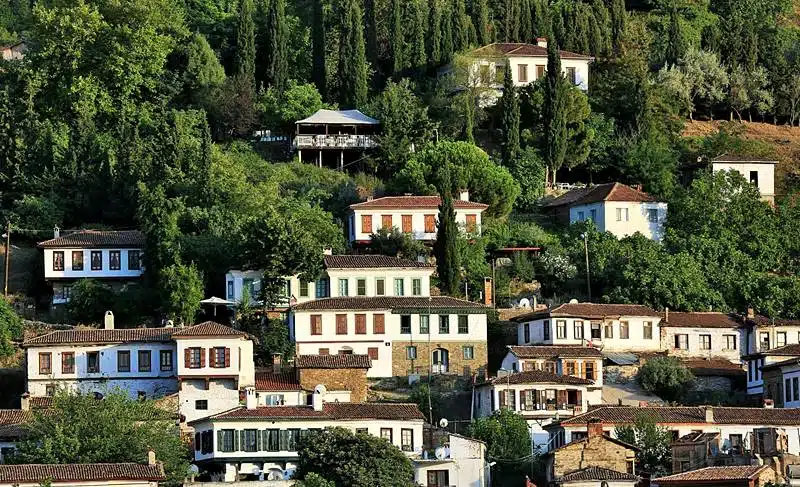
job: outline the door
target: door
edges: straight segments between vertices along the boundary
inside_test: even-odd
[[[427,472],[427,487],[449,487],[449,470],[431,470]]]
[[[448,350],[442,348],[438,348],[433,351],[432,358],[433,365],[432,368],[433,373],[443,374],[448,372],[449,358],[449,354]]]

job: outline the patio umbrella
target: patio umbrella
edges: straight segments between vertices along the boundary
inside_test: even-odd
[[[214,316],[216,316],[217,306],[222,305],[232,305],[236,303],[234,302],[213,296],[210,298],[199,301],[201,305],[212,305],[214,310]]]

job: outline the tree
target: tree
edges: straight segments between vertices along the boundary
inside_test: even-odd
[[[286,23],[284,0],[269,0],[265,37],[263,52],[265,59],[265,75],[263,81],[264,85],[273,87],[279,94],[284,92],[289,75],[288,70],[288,47],[287,43],[288,31]]]
[[[725,96],[725,90],[728,85],[728,77],[727,73],[718,60],[716,54],[696,49],[691,47],[679,62],[679,67],[686,77],[692,103],[690,114],[691,119],[698,101],[705,103],[711,112],[714,104],[723,100]]]
[[[292,133],[296,121],[308,117],[320,109],[333,107],[322,102],[324,98],[313,83],[301,84],[291,79],[282,95],[276,89],[270,88],[260,94],[256,107],[263,126],[275,129],[278,133],[287,134]]]
[[[647,391],[657,395],[668,401],[673,401],[678,400],[689,385],[693,382],[694,378],[690,371],[683,365],[677,357],[655,357],[648,360],[639,370],[637,377],[638,383]]]
[[[430,7],[429,26],[429,34],[427,38],[428,59],[433,64],[441,63],[443,58],[442,49],[443,45],[442,18],[442,9],[441,4],[442,0],[432,0]]]
[[[547,82],[545,87],[544,108],[544,138],[543,151],[548,173],[547,182],[556,183],[556,173],[564,163],[567,150],[566,97],[566,83],[561,73],[561,66],[557,43],[553,38],[548,44]],[[551,172],[552,180],[548,177]]]
[[[248,79],[254,84],[256,51],[255,42],[255,38],[254,9],[253,0],[239,0],[238,11],[238,16],[236,30],[236,72]]]
[[[469,435],[487,444],[486,458],[505,459],[497,466],[496,473],[498,479],[504,479],[507,483],[513,478],[519,478],[520,474],[526,471],[531,462],[528,458],[531,453],[531,438],[527,423],[521,415],[506,408],[502,408],[494,412],[491,416],[479,418],[472,422],[469,429]],[[513,459],[523,459],[514,463]],[[509,485],[501,481],[500,485]]]
[[[488,0],[474,0],[472,3],[473,22],[476,29],[478,44],[482,46],[487,45],[491,43],[490,29],[489,12]]]
[[[312,47],[313,59],[312,78],[317,89],[323,98],[327,99],[327,75],[326,52],[326,38],[324,0],[314,0],[313,11],[312,36]]]
[[[427,61],[426,44],[426,20],[427,18],[425,14],[427,7],[424,0],[414,0],[407,4],[406,13],[406,36],[407,40],[406,45],[406,67],[412,70],[418,79],[424,74]]]
[[[800,75],[793,74],[787,77],[778,85],[778,97],[780,112],[787,117],[788,125],[795,126],[800,119]]]
[[[225,72],[216,55],[202,34],[196,33],[192,36],[189,44],[186,49],[187,64],[184,78],[188,91],[192,93],[221,86],[225,80]]]
[[[409,234],[401,232],[397,227],[392,227],[391,229],[381,228],[375,233],[370,235],[370,246],[371,250],[378,254],[415,260],[420,256],[427,254],[427,249],[421,241],[414,238]]]
[[[340,82],[339,93],[340,105],[344,108],[356,108],[363,107],[367,100],[368,78],[361,12],[358,0],[346,0],[342,2],[341,10],[338,73]]]
[[[453,52],[459,52],[465,50],[469,45],[469,33],[472,26],[469,18],[466,13],[465,0],[452,0],[453,30]]]
[[[357,434],[348,429],[336,427],[312,432],[300,440],[298,448],[298,459],[295,477],[304,481],[313,473],[338,485],[348,487],[386,486],[401,487],[413,487],[413,466],[407,456],[394,445],[379,437],[367,434]]]
[[[514,87],[511,69],[510,62],[506,62],[504,76],[503,93],[499,103],[502,116],[502,130],[503,134],[502,153],[502,158],[503,164],[507,167],[511,167],[518,155],[520,150],[520,111],[515,88]]]
[[[186,326],[194,324],[195,318],[200,308],[200,302],[204,296],[204,290],[202,277],[194,264],[187,265],[176,263],[161,270],[160,275],[160,287],[164,301],[164,312],[171,319]]]
[[[0,299],[0,358],[5,358],[14,354],[15,349],[11,340],[18,340],[22,338],[23,327],[21,318],[16,313],[8,302],[4,299]]]
[[[457,242],[459,231],[456,221],[452,195],[453,185],[450,176],[450,168],[445,166],[442,170],[441,183],[441,202],[439,208],[439,215],[437,227],[437,238],[433,248],[436,259],[440,291],[445,295],[451,295],[456,293],[458,289],[460,271],[459,256],[457,249]]]
[[[474,123],[475,101],[471,93],[467,90],[462,96],[464,100],[464,140],[468,143],[473,144],[475,143],[474,134]]]
[[[625,0],[611,0],[611,25],[612,47],[618,55],[621,51],[626,28],[627,14],[625,7]]]
[[[512,165],[509,168],[510,173],[519,184],[520,188],[520,193],[515,202],[515,208],[520,211],[524,212],[533,210],[537,201],[544,195],[545,185],[545,166],[543,161],[536,150],[530,147],[523,150]]]
[[[401,73],[406,65],[404,54],[404,43],[405,43],[403,31],[403,5],[406,3],[401,0],[392,0],[390,13],[391,19],[390,30],[391,36],[391,42],[390,44],[392,56],[392,72],[395,77],[399,78]]]
[[[681,21],[681,16],[674,5],[669,12],[669,24],[667,36],[667,44],[665,56],[665,64],[675,64],[684,57],[686,49],[686,41],[684,37]]]
[[[52,407],[46,410],[33,410],[31,421],[23,426],[26,433],[10,461],[21,464],[35,463],[56,464],[106,463],[146,463],[149,448],[154,450],[158,461],[163,462],[168,486],[181,486],[188,472],[190,453],[182,440],[173,413],[159,409],[152,400],[133,400],[124,392],[110,391],[99,401],[93,395],[59,391],[54,395]]]
[[[639,450],[636,455],[638,465],[637,470],[648,472],[654,477],[670,474],[672,467],[671,463],[672,459],[671,450],[672,436],[670,431],[657,425],[654,421],[648,419],[643,415],[636,418],[634,425],[616,427],[617,438],[631,445],[636,446]]]
[[[312,472],[307,474],[304,480],[296,483],[297,487],[336,487],[336,484],[333,482],[325,479],[317,473]]]
[[[101,322],[105,312],[109,310],[113,311],[116,303],[115,295],[112,289],[105,284],[93,279],[81,279],[72,287],[69,301],[66,306],[66,311],[70,321],[74,323],[83,324],[92,324]]]

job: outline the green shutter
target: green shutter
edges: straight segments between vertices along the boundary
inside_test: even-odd
[[[257,430],[255,430],[256,442],[256,450],[258,451],[262,450],[262,444],[260,432]]]
[[[239,432],[235,430],[231,430],[231,431],[233,438],[233,451],[240,451],[240,437]]]
[[[289,451],[289,430],[280,430],[279,437],[279,451]]]
[[[223,439],[224,431],[222,430],[218,430],[217,433],[217,451],[223,451]]]

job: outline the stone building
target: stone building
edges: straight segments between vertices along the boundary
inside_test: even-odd
[[[651,484],[658,487],[696,487],[700,485],[726,487],[762,487],[776,480],[775,472],[766,465],[747,465],[745,466],[726,466],[708,467],[653,479]]]
[[[661,347],[671,355],[682,357],[722,358],[739,364],[745,335],[742,322],[737,315],[717,312],[675,312],[666,310],[660,323],[661,331]]]
[[[349,391],[349,402],[359,403],[367,400],[368,387],[366,374],[371,365],[371,359],[366,355],[301,355],[296,358],[295,365],[300,386],[304,390],[313,392],[317,385],[324,384],[328,390],[329,396],[334,391]]]

